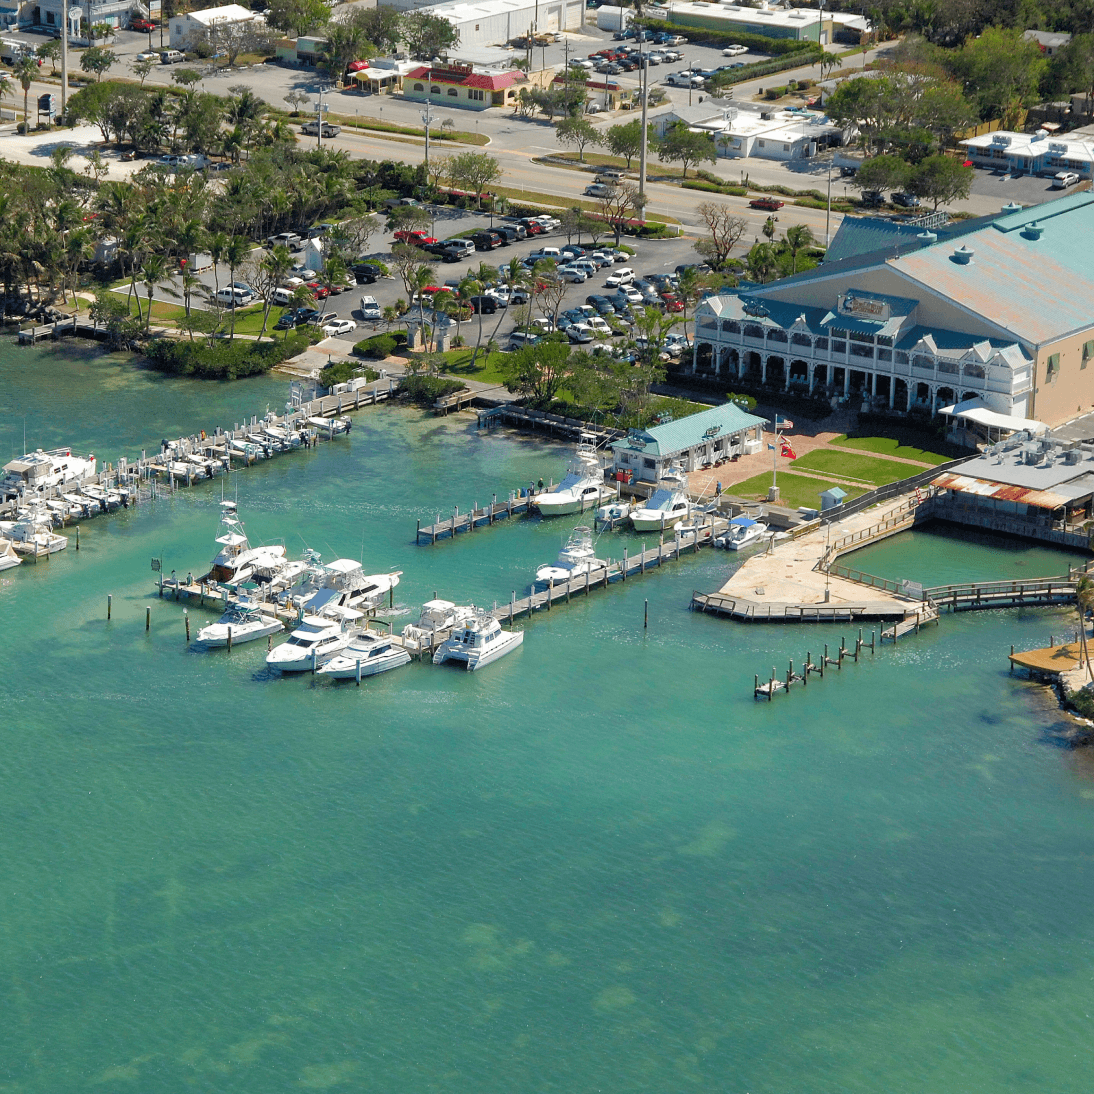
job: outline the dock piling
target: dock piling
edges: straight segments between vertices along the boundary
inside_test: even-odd
[[[358,658],[356,661],[356,686],[360,688],[361,680],[361,660]]]
[[[107,609],[107,617],[108,623],[111,619],[112,609],[112,595],[108,593],[107,602],[108,600]]]
[[[187,608],[183,610],[185,629],[186,641],[188,645],[190,641],[190,622]]]
[[[227,629],[227,648],[228,652],[231,652],[232,646],[232,629],[230,624]]]
[[[75,548],[77,552],[80,548],[80,529],[78,523],[75,527]]]
[[[146,633],[150,631],[150,615],[151,611],[150,606],[146,606]]]
[[[644,629],[648,629],[648,598],[644,602]]]

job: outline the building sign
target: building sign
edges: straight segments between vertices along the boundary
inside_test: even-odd
[[[838,297],[837,310],[840,315],[880,322],[886,322],[890,317],[890,308],[888,303],[883,300],[856,292],[850,291]]]

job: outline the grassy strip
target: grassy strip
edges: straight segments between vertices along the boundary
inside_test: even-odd
[[[488,316],[483,325],[483,344],[474,367],[472,367],[473,346],[449,350],[442,354],[446,362],[442,370],[447,375],[453,375],[484,382],[500,384],[504,382],[502,367],[508,359],[509,355],[501,352],[489,353],[485,352],[485,346],[496,323],[496,317],[491,324]],[[476,325],[473,321],[463,335],[469,341],[473,341],[477,336]]]
[[[803,456],[795,462],[797,468],[881,486],[906,478],[916,473],[916,469],[908,465],[870,456],[856,456],[830,449],[818,449]]]
[[[780,490],[780,505],[795,508],[803,506],[819,509],[821,492],[838,484],[851,499],[865,493],[865,489],[780,471],[776,479]],[[723,492],[737,497],[762,500],[766,498],[772,477],[770,472],[764,472],[742,482],[723,486]]]
[[[358,115],[332,114],[327,115],[325,120],[333,124],[337,124],[346,129],[362,130],[411,136],[424,138],[424,128],[401,126],[371,118],[362,118]],[[453,131],[431,128],[430,135],[432,140],[483,146],[489,143],[489,137],[477,132]]]
[[[600,211],[599,203],[576,198],[532,192],[510,187],[494,187],[494,192],[515,202],[533,204],[555,209],[571,208],[577,206],[590,213],[596,213]],[[679,224],[678,219],[662,214],[657,214],[657,220],[652,219],[647,223],[654,225],[658,223]]]
[[[885,456],[893,456],[915,460],[935,466],[949,461],[951,457],[903,443],[896,438],[879,436],[852,438],[842,434],[829,443],[834,446],[859,450]]]

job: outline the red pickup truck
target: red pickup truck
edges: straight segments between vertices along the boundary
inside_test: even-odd
[[[139,32],[150,33],[156,29],[156,25],[147,19],[141,18],[135,18],[130,20],[130,29]]]
[[[421,247],[438,242],[435,238],[430,236],[425,232],[421,230],[404,230],[395,231],[394,236],[396,242],[408,243],[417,246]]]

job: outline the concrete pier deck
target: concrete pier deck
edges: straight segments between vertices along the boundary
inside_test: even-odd
[[[926,608],[921,599],[902,595],[896,582],[862,582],[828,573],[822,563],[829,556],[832,560],[840,549],[874,541],[910,528],[916,520],[916,505],[906,495],[852,515],[829,526],[819,525],[748,559],[712,597],[709,606],[724,610],[725,601],[733,601],[736,608],[731,614],[742,615],[752,606],[748,614],[753,618],[801,617],[808,618],[866,615],[899,618]]]

